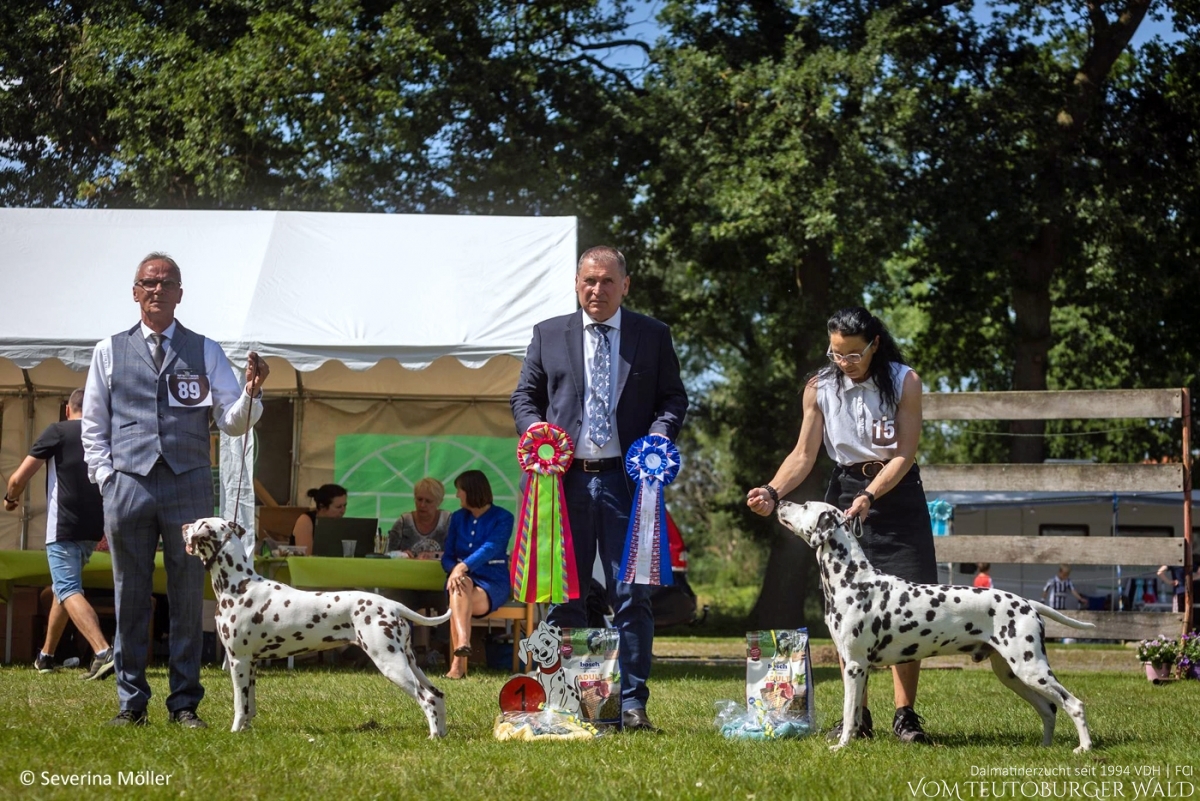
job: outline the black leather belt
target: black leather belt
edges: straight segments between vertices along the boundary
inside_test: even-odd
[[[575,459],[571,467],[579,467],[583,472],[590,473],[597,473],[620,468],[622,461],[621,457],[611,457],[600,459]]]
[[[846,465],[839,465],[844,471],[851,472],[857,472],[867,478],[872,478],[879,474],[890,459],[883,461],[870,461]]]

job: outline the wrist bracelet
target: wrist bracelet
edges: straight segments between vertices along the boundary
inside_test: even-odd
[[[868,501],[873,505],[875,501],[875,495],[868,490],[864,489],[858,492],[855,497],[867,497]]]
[[[765,489],[775,505],[778,505],[779,501],[779,495],[776,489],[768,483],[759,488]]]
[[[17,499],[10,498],[6,492],[3,498],[4,502],[9,503],[20,503]]]

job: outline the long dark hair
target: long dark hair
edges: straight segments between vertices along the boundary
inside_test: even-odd
[[[877,336],[880,342],[872,351],[867,377],[875,379],[881,396],[883,409],[894,414],[898,406],[895,384],[892,378],[894,364],[907,364],[894,339],[880,320],[863,307],[848,307],[837,311],[828,319],[827,328],[830,334],[837,333],[845,337],[861,337],[871,344]],[[830,379],[834,381],[835,391],[839,398],[842,392],[841,371],[835,363],[829,362],[817,372],[818,379]]]

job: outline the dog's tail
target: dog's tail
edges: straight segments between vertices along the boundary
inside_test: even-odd
[[[399,612],[399,616],[419,625],[430,626],[434,626],[439,625],[448,621],[451,614],[449,610],[441,615],[434,617],[430,617],[422,615],[410,609],[403,604],[397,603],[396,606]]]
[[[1039,602],[1027,599],[1027,602],[1041,615],[1052,619],[1063,624],[1074,628],[1085,629],[1090,629],[1095,628],[1095,624],[1085,622],[1066,616],[1059,611],[1051,608]]]

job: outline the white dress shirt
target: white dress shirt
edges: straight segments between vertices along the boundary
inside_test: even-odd
[[[114,471],[111,450],[111,423],[112,419],[111,396],[113,362],[112,339],[108,337],[97,343],[86,382],[83,407],[82,436],[89,477],[100,488]],[[219,343],[204,337],[204,362],[213,400],[212,414],[218,428],[229,436],[240,436],[256,423],[262,414],[261,398],[251,399],[239,384],[231,364]],[[155,332],[143,323],[140,329],[152,358],[155,346],[150,337]],[[176,329],[175,321],[163,332],[165,349]]]
[[[597,323],[585,311],[581,310],[583,324],[584,372],[584,413],[579,442],[575,443],[575,458],[588,459],[597,459],[622,456],[616,418],[618,371],[622,311],[619,307],[614,315],[603,323],[611,328],[607,333],[611,351],[610,364],[611,368],[609,410],[611,437],[603,448],[598,448],[590,437],[590,428],[587,411],[587,401],[591,394],[591,376],[600,338],[592,326]]]

